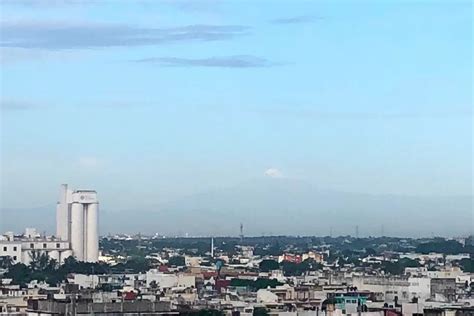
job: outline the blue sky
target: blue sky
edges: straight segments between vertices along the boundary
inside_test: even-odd
[[[297,179],[325,189],[376,194],[431,195],[472,195],[472,9],[470,1],[104,1],[6,1],[2,2],[1,140],[2,144],[1,179],[2,207],[32,207],[51,204],[56,198],[58,185],[65,182],[77,187],[97,189],[109,209],[144,208],[190,195],[263,178]]]

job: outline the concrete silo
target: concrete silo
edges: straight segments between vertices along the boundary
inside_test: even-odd
[[[90,190],[81,190],[71,191],[65,184],[61,186],[59,202],[57,206],[57,236],[59,240],[69,241],[73,256],[80,261],[96,262],[98,259],[98,243],[99,239],[98,228],[98,207],[97,192]]]
[[[92,203],[87,205],[86,218],[86,243],[85,247],[87,256],[85,258],[86,261],[91,262],[96,262],[98,259],[98,248],[99,244],[98,227],[98,203]]]
[[[84,208],[83,204],[77,202],[73,202],[71,209],[71,237],[70,241],[73,254],[76,259],[80,261],[84,261]]]
[[[62,184],[60,188],[60,195],[59,200],[57,204],[56,217],[56,237],[61,240],[65,240],[65,241],[69,239],[69,228],[70,222],[69,205],[67,200],[68,196],[68,188],[67,184]]]

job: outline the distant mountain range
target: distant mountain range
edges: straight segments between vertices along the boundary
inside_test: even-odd
[[[245,183],[234,187],[211,191],[182,198],[170,203],[139,209],[112,210],[107,208],[106,201],[102,201],[100,217],[101,233],[152,233],[186,235],[238,235],[240,222],[244,224],[244,233],[248,235],[276,234],[299,235],[328,235],[331,229],[334,235],[354,234],[357,224],[360,236],[385,234],[395,236],[442,236],[465,235],[473,232],[473,196],[429,196],[373,195],[323,190],[302,181],[285,179],[266,179]],[[21,231],[26,227],[36,227],[41,231],[55,232],[55,204],[29,209],[16,209],[2,208],[0,216],[0,229],[5,230]]]

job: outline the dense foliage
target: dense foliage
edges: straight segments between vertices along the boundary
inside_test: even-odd
[[[224,312],[219,310],[213,309],[200,309],[202,310],[186,311],[182,311],[181,310],[180,315],[187,316],[224,316],[225,314]]]
[[[170,258],[169,257],[168,264],[171,266],[176,266],[178,267],[185,266],[185,257],[181,256],[174,256]]]
[[[274,279],[258,278],[257,280],[241,279],[235,278],[233,279],[232,279],[230,284],[231,286],[240,287],[246,287],[250,289],[255,291],[260,289],[273,288],[283,284]]]
[[[416,252],[425,254],[432,253],[454,254],[469,253],[473,253],[473,247],[469,245],[464,246],[460,243],[454,240],[447,240],[438,238],[434,240],[424,243],[419,244],[416,248]]]
[[[274,270],[278,270],[280,267],[278,262],[274,260],[264,259],[266,260],[262,260],[259,265],[259,270],[262,272],[269,272]]]
[[[321,270],[322,268],[322,264],[316,262],[312,259],[307,259],[300,263],[296,263],[292,262],[284,261],[281,263],[281,267],[285,276],[299,276],[305,273],[305,272]]]
[[[315,271],[320,270],[324,267],[321,263],[317,263],[314,259],[307,259],[300,263],[297,263],[286,261],[279,263],[274,260],[266,259],[261,261],[259,265],[259,270],[262,272],[267,272],[281,269],[285,276],[298,276],[310,271]]]
[[[264,307],[255,307],[253,312],[253,316],[268,316],[269,314],[268,310]]]
[[[50,258],[44,253],[33,258],[29,266],[20,263],[8,266],[8,270],[4,275],[4,277],[13,279],[13,283],[23,285],[33,280],[44,281],[51,285],[56,285],[65,280],[70,273],[91,274],[126,273],[135,273],[147,271],[151,266],[150,262],[141,258],[134,258],[122,263],[112,266],[105,263],[96,263],[82,262],[78,261],[72,257],[67,258],[63,264],[59,265],[56,260]]]
[[[458,261],[458,264],[464,272],[473,273],[474,273],[474,260],[471,258],[465,258]]]
[[[224,237],[214,238],[214,246],[230,255],[234,253],[238,245],[253,246],[255,255],[264,256],[274,256],[281,255],[286,252],[306,252],[312,250],[318,250],[331,249],[331,255],[335,260],[339,257],[347,257],[367,255],[378,255],[386,251],[407,252],[435,252],[447,254],[460,253],[474,253],[471,242],[464,246],[455,241],[447,241],[442,238],[420,239],[385,237],[373,237],[355,238],[350,236],[328,237],[319,237],[311,236],[305,237],[283,236],[263,236],[261,237],[245,237],[243,241],[236,237]],[[181,238],[164,238],[123,240],[103,238],[100,243],[101,248],[105,254],[119,254],[129,256],[144,256],[163,251],[168,248],[178,249],[184,254],[203,256],[208,256],[210,249],[210,238]]]
[[[395,262],[385,261],[381,264],[381,268],[385,273],[393,275],[400,275],[404,273],[406,267],[419,267],[420,263],[416,260],[414,260],[406,258],[403,258]]]

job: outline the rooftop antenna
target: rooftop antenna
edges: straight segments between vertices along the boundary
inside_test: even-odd
[[[211,258],[214,258],[214,239],[215,238],[211,237]]]
[[[240,223],[240,242],[242,243],[244,238],[243,229],[243,223]]]
[[[384,237],[384,233],[385,235],[384,230],[384,226],[382,223],[381,228],[381,237]]]

